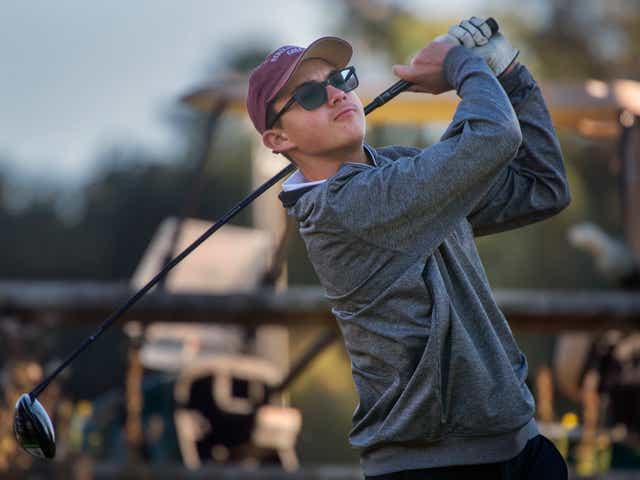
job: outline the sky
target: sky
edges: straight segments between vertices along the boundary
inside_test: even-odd
[[[153,150],[171,149],[172,133],[161,117],[163,109],[202,79],[213,58],[234,42],[242,42],[242,33],[257,31],[264,32],[265,37],[279,37],[278,23],[282,17],[299,18],[303,13],[311,19],[302,29],[296,21],[287,26],[287,36],[301,42],[323,30],[321,16],[313,14],[314,5],[288,1],[244,2],[138,0],[134,1],[96,2],[66,0],[49,2],[3,2],[0,8],[0,57],[4,60],[0,80],[0,158],[9,157],[16,163],[10,167],[27,174],[63,177],[72,180],[90,174],[97,152],[120,140],[139,143]]]
[[[285,0],[220,2],[215,0],[146,0],[102,2],[89,2],[78,0],[59,0],[55,2],[3,2],[0,8],[0,57],[3,63],[0,78],[0,170],[63,182],[77,182],[92,174],[99,152],[116,143],[140,145],[151,151],[170,151],[177,138],[162,116],[168,107],[178,101],[179,96],[204,80],[216,58],[223,58],[231,47],[258,33],[278,44],[287,43],[306,45],[319,36],[331,33],[340,11],[337,1],[297,1]],[[482,0],[447,0],[445,9],[440,1],[400,1],[420,14],[452,15],[457,12],[473,14],[486,3]]]

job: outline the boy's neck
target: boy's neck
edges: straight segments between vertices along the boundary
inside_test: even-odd
[[[325,158],[321,159],[316,158],[310,159],[297,159],[296,163],[299,170],[308,182],[327,179],[332,176],[338,171],[342,164],[349,162],[354,163],[370,163],[369,158],[365,151],[363,145],[359,148],[348,152],[344,152],[336,156],[337,159],[329,159]]]

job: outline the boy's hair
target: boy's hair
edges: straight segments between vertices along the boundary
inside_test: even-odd
[[[277,101],[278,97],[277,97],[267,105],[266,118],[267,124],[268,126],[271,121],[270,119],[274,119],[277,114],[275,108],[275,102]],[[281,120],[279,117],[271,126],[270,124],[270,128],[276,127],[280,128],[282,126],[281,124]]]
[[[269,110],[273,111],[273,102],[303,61],[310,58],[316,58],[324,60],[338,68],[342,68],[346,66],[351,58],[352,48],[348,42],[336,37],[322,37],[309,45],[306,49],[301,47],[287,45],[279,48],[266,57],[263,63],[253,70],[250,76],[247,98],[247,110],[255,127],[261,135],[267,128],[267,119],[274,117],[268,115]]]

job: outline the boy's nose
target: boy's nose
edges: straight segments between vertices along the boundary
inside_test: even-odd
[[[342,90],[331,85],[327,85],[327,92],[329,104],[333,105],[339,101],[342,101],[346,99],[346,93]]]

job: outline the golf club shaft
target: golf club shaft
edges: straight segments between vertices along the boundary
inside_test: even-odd
[[[294,164],[290,164],[231,209],[219,220],[161,269],[154,277],[107,318],[94,334],[89,337],[53,372],[36,387],[30,394],[33,399],[45,389],[47,385],[85,349],[94,341],[122,315],[127,311],[154,286],[173,268],[208,238],[254,200],[282,178],[295,170]]]
[[[95,333],[89,337],[74,351],[48,376],[29,393],[31,399],[35,399],[48,385],[61,372],[70,364],[92,343],[117,320],[135,304],[152,288],[174,267],[214,233],[263,193],[280,180],[295,170],[295,165],[291,163],[231,209],[220,219],[192,243],[163,267],[154,277],[108,317],[99,327]],[[410,85],[406,81],[399,81],[380,95],[371,103],[364,108],[365,115],[392,99]],[[398,85],[403,82],[407,84],[400,89]]]
[[[99,327],[97,331],[87,339],[63,361],[61,365],[32,390],[29,394],[32,400],[38,396],[58,374],[62,371],[121,316],[125,313],[152,288],[161,281],[164,276],[209,237],[263,193],[280,180],[295,170],[295,165],[291,163],[231,209],[219,220],[179,254],[164,266],[152,279],[109,316]],[[383,105],[411,86],[411,83],[404,80],[400,80],[384,91],[363,109],[365,115]],[[492,18],[488,18],[487,23],[494,34],[499,30],[497,22]]]
[[[280,180],[295,170],[295,165],[291,163],[231,209],[219,220],[197,239],[163,267],[152,279],[109,316],[99,327],[97,331],[87,339],[63,361],[61,365],[32,390],[29,395],[33,401],[60,372],[64,370],[81,353],[118,319],[125,313],[152,288],[162,280],[164,276],[209,237],[263,193]],[[365,116],[386,103],[411,86],[412,84],[404,80],[400,80],[384,91],[363,109]],[[497,22],[492,18],[488,18],[487,23],[494,35],[499,29]]]
[[[383,105],[411,86],[411,83],[404,80],[400,80],[387,89],[379,95],[370,103],[364,108],[364,113],[366,115],[377,108]]]

